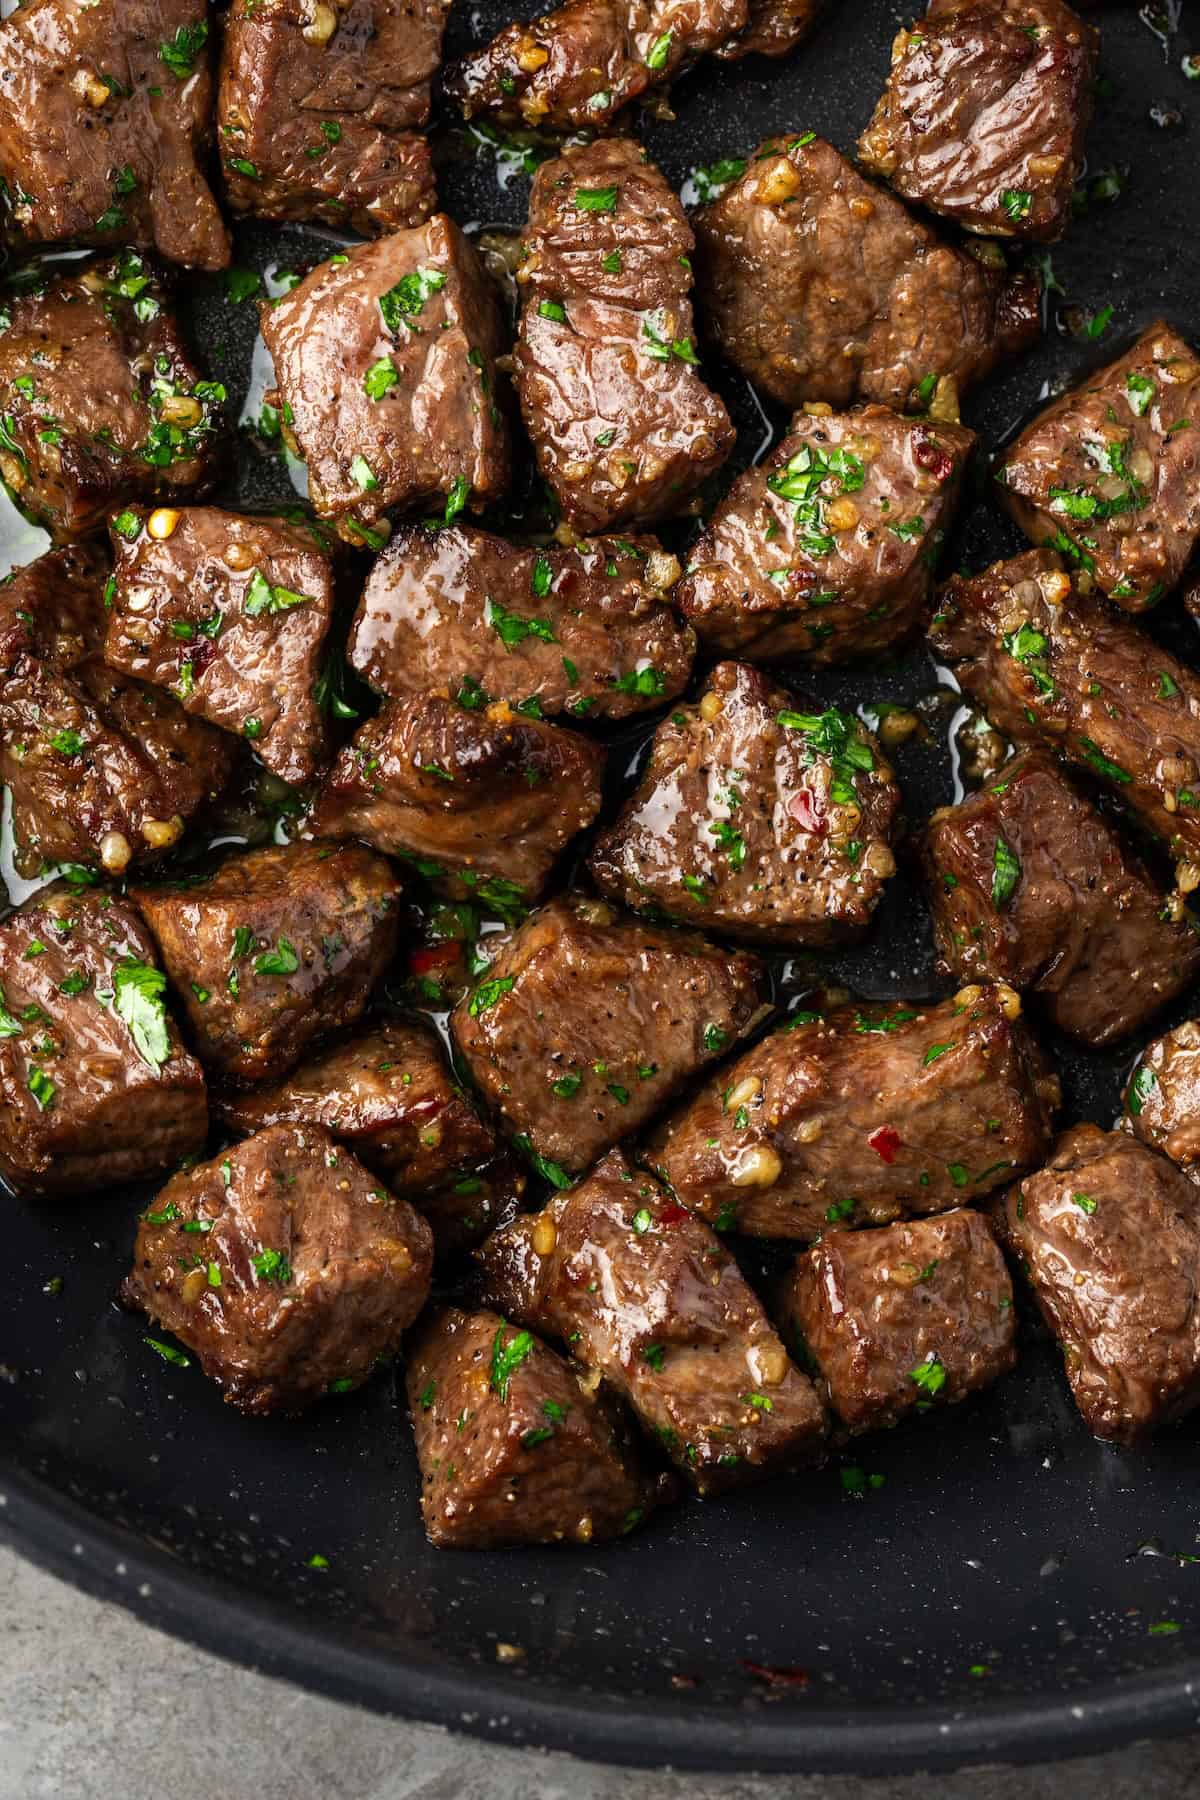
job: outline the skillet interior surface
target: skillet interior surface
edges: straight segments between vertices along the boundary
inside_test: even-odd
[[[434,1553],[420,1528],[416,1466],[397,1371],[296,1421],[241,1419],[196,1370],[170,1368],[143,1345],[144,1324],[114,1307],[143,1196],[126,1190],[58,1206],[6,1202],[9,1273],[0,1339],[0,1513],[23,1548],[66,1574],[220,1650],[360,1701],[512,1742],[544,1744],[626,1763],[879,1772],[989,1758],[1033,1758],[1195,1724],[1200,1685],[1200,1431],[1195,1421],[1132,1453],[1090,1439],[1066,1392],[1057,1351],[1025,1317],[1017,1370],[973,1403],[865,1441],[822,1473],[663,1513],[643,1533],[600,1552]],[[1200,84],[1186,80],[1178,15],[1120,3],[1101,8],[1102,76],[1081,215],[1051,258],[1045,339],[970,399],[963,414],[992,452],[1046,397],[1113,355],[1160,314],[1194,340],[1200,335]],[[885,0],[842,4],[792,60],[700,69],[675,87],[675,121],[646,125],[642,139],[677,188],[696,166],[745,152],[771,130],[815,129],[849,151],[882,85],[900,12]],[[893,662],[794,682],[839,706],[922,701],[926,732],[895,755],[911,826],[954,795],[953,696],[920,646]],[[787,987],[832,978],[871,998],[935,990],[927,907],[903,871],[863,948],[775,971]],[[523,151],[470,136],[444,115],[438,133],[442,203],[474,230],[522,223],[528,187]],[[221,281],[188,282],[182,305],[210,373],[227,383],[235,413],[261,371],[253,306],[232,304]],[[1096,1056],[1047,1038],[1064,1077],[1068,1117],[1111,1123],[1134,1046]],[[1022,545],[987,497],[984,459],[945,565],[973,567]],[[328,233],[251,227],[238,232],[237,263],[263,269],[304,267],[330,252]],[[223,499],[246,506],[292,495],[285,466],[243,437]],[[738,419],[740,461],[758,456],[782,423],[710,357],[707,364]],[[1145,626],[1196,665],[1196,626],[1173,598]],[[489,0],[452,21],[448,54],[492,33],[512,10]],[[845,1462],[885,1479],[862,1500],[844,1491]],[[1081,322],[1113,308],[1104,335],[1089,338]],[[623,737],[612,762],[624,773],[636,743]],[[499,1661],[497,1644],[520,1646],[521,1660]]]

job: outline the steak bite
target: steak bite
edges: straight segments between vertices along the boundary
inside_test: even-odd
[[[619,1151],[611,1151],[578,1188],[557,1194],[541,1214],[521,1216],[492,1235],[479,1252],[488,1297],[508,1319],[562,1339],[572,1356],[605,1379],[626,1401],[702,1495],[820,1460],[825,1431],[824,1409],[809,1379],[795,1368],[736,1262],[709,1227],[674,1201],[649,1174],[633,1170]]]
[[[421,1508],[430,1542],[441,1548],[485,1549],[567,1541],[585,1545],[625,1534],[638,1524],[652,1503],[651,1488],[639,1471],[625,1425],[612,1402],[588,1391],[583,1375],[526,1330],[517,1331],[492,1311],[465,1312],[452,1306],[432,1316],[406,1355],[406,1386],[422,1480]]]
[[[228,199],[233,212],[274,220],[316,220],[368,236],[420,224],[436,207],[436,188],[428,144],[416,131],[429,117],[431,81],[439,65],[448,0],[357,0],[315,23],[307,0],[234,0],[225,28],[217,120]]]
[[[1153,1149],[1161,1151],[1195,1181],[1200,1180],[1200,1023],[1189,1019],[1144,1047],[1124,1092],[1122,1127]]]
[[[442,694],[430,693],[385,706],[340,754],[317,799],[311,822],[318,835],[361,838],[386,854],[410,860],[449,899],[490,898],[503,912],[538,897],[561,850],[597,816],[602,796],[603,749],[574,733],[517,712],[501,701],[477,713]]]
[[[325,721],[313,693],[333,603],[331,563],[307,530],[282,518],[241,516],[212,507],[149,516],[130,508],[113,531],[115,581],[104,651],[108,664],[172,692],[187,711],[248,741],[266,766],[285,781],[302,784],[317,775],[326,751]]]
[[[344,521],[344,531],[359,539],[385,512],[410,510],[446,498],[447,523],[467,506],[477,510],[506,491],[509,475],[508,428],[495,400],[495,362],[503,342],[498,296],[473,247],[449,217],[438,213],[425,224],[344,252],[315,268],[299,286],[263,311],[262,332],[273,361],[289,439],[308,467],[309,494],[317,514]]]
[[[753,54],[776,58],[788,54],[806,37],[824,8],[826,0],[748,0],[748,23],[738,35],[721,46],[715,53],[722,61],[736,61]]]
[[[1182,909],[1173,921],[1169,901],[1143,863],[1045,752],[1031,751],[1006,764],[992,781],[957,805],[935,811],[924,835],[923,850],[942,971],[962,981],[995,980],[1034,993],[1059,1030],[1097,1048],[1140,1028],[1200,972],[1200,931]]]
[[[969,1198],[975,1202],[1041,1160],[1049,1146],[1051,1111],[1059,1102],[1059,1085],[1017,1017],[1020,1002],[1010,988],[971,986],[952,999],[926,1005],[917,1002],[794,1012],[784,1025],[718,1074],[656,1134],[647,1157],[683,1203],[724,1230],[806,1241],[819,1237],[827,1225],[869,1225],[949,1210]]]
[[[680,203],[638,145],[628,140],[600,140],[571,148],[536,172],[517,279],[523,294],[523,310],[513,359],[522,413],[542,473],[570,526],[579,533],[597,533],[679,512],[700,483],[726,460],[736,434],[722,401],[699,379],[690,300],[692,235]]]
[[[0,298],[0,402],[5,432],[0,471],[22,507],[59,540],[89,534],[124,500],[157,496],[176,497],[203,488],[211,479],[214,447],[222,422],[223,386],[201,379],[184,345],[155,272],[134,250],[104,261],[53,266],[10,283]]]
[[[481,530],[455,525],[435,533],[419,527],[398,530],[372,568],[351,628],[348,660],[378,691],[402,699],[427,689],[444,688],[474,708],[503,700],[548,715],[620,720],[674,698],[686,685],[696,644],[690,628],[680,626],[665,600],[680,566],[651,539],[598,539],[540,549],[519,546]]]
[[[961,1207],[940,1216],[863,1231],[832,1230],[798,1256],[780,1302],[789,1341],[795,1333],[820,1372],[819,1389],[847,1429],[858,1432],[893,1426],[912,1411],[961,1401],[1015,1366],[1012,1288],[1004,1260],[987,1223],[979,1213]]]
[[[122,0],[116,6],[81,6],[77,0],[28,0],[0,24],[0,183],[11,239],[24,246],[70,242],[155,248],[169,261],[207,270],[223,269],[230,261],[230,239],[198,162],[211,132],[212,88],[207,51],[208,9],[203,0]]]
[[[427,1224],[406,1201],[385,1192],[351,1154],[318,1128],[280,1124],[224,1151],[220,1158],[176,1174],[140,1218],[132,1270],[121,1288],[121,1299],[185,1342],[231,1404],[248,1413],[297,1412],[323,1395],[350,1391],[366,1381],[378,1361],[392,1356],[429,1295],[433,1241]]]
[[[176,699],[107,667],[97,655],[104,634],[106,560],[95,548],[74,547],[47,555],[20,570],[0,588],[0,777],[11,792],[15,866],[20,874],[31,877],[58,863],[76,863],[117,875],[171,847],[181,837],[186,820],[225,786],[236,754],[222,734],[185,714]]]
[[[1161,320],[1143,333],[1131,350],[1052,403],[1013,443],[997,473],[1001,499],[1033,544],[1055,548],[1075,565],[1082,590],[1095,584],[1127,611],[1138,612],[1152,606],[1179,582],[1200,539],[1200,356]]]
[[[697,935],[656,928],[619,915],[609,905],[577,895],[554,900],[503,939],[483,979],[452,1013],[453,1037],[472,1079],[512,1133],[538,1157],[573,1171],[585,1169],[611,1145],[638,1129],[695,1073],[750,1028],[758,1012],[759,965],[752,956],[720,950]]]
[[[1027,347],[1038,335],[1038,288],[1029,275],[1008,276],[943,242],[890,195],[868,182],[827,142],[807,134],[766,140],[724,192],[695,215],[698,290],[708,323],[725,355],[749,379],[783,406],[821,400],[841,409],[860,398],[908,411],[935,403],[939,418],[956,417],[957,394],[989,372],[999,356]]]
[[[387,1020],[344,1041],[317,1050],[281,1081],[220,1097],[216,1108],[221,1121],[244,1136],[280,1123],[319,1125],[344,1144],[396,1194],[406,1197],[429,1219],[440,1254],[481,1239],[520,1196],[524,1183],[508,1156],[498,1151],[495,1136],[452,1076],[433,1031],[403,1020]]]
[[[1200,1400],[1200,1200],[1195,1185],[1171,1162],[1121,1133],[1108,1133],[1081,1123],[1061,1136],[1046,1167],[1014,1187],[1007,1201],[1006,1232],[1022,1259],[1043,1316],[1063,1348],[1066,1376],[1086,1425],[1097,1437],[1129,1444],[1192,1410]]]
[[[675,601],[708,648],[761,661],[797,659],[823,664],[876,655],[914,630],[928,594],[939,548],[956,508],[961,478],[975,435],[961,426],[905,419],[884,406],[869,406],[844,415],[797,414],[788,435],[765,461],[740,473],[692,550]]]
[[[1167,844],[1173,855],[1200,859],[1200,678],[1138,629],[1093,599],[1081,600],[1056,553],[1040,549],[997,564],[972,577],[953,577],[942,590],[929,638],[936,654],[951,666],[963,690],[982,707],[995,727],[1016,743],[1042,742],[1101,780]]]
[[[81,1194],[155,1175],[204,1147],[208,1120],[203,1071],[186,1050],[162,998],[166,985],[146,929],[128,902],[98,889],[74,892],[57,883],[0,924],[0,1172],[18,1195],[38,1197]]]
[[[835,710],[799,710],[794,696],[748,665],[725,662],[713,669],[698,705],[676,706],[657,730],[641,782],[612,826],[597,839],[588,864],[599,888],[627,905],[755,941],[783,946],[825,945],[862,935],[895,865],[890,843],[901,794],[877,744],[855,717]]]
[[[284,1076],[317,1035],[351,1025],[362,1015],[372,988],[394,956],[398,931],[396,904],[403,888],[387,863],[360,846],[301,843],[234,855],[212,874],[161,887],[136,889],[135,898],[158,944],[172,982],[184,1001],[192,1039],[203,1062],[213,1070],[247,1082]]]
[[[934,0],[923,20],[894,39],[890,80],[859,143],[859,159],[869,171],[887,179],[903,198],[946,216],[967,229],[996,236],[1045,241],[1060,237],[1071,219],[1073,188],[1082,167],[1099,49],[1099,33],[1059,0]]]

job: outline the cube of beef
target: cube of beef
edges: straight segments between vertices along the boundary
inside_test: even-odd
[[[876,742],[853,715],[807,707],[748,664],[720,663],[711,673],[698,705],[677,706],[657,730],[642,779],[613,825],[598,838],[588,863],[594,879],[605,892],[628,905],[738,936],[780,946],[821,945],[856,937],[865,930],[895,864],[890,844],[901,794]]]
[[[820,1371],[818,1386],[843,1424],[853,1433],[891,1426],[913,1411],[960,1401],[1009,1370],[1015,1363],[1012,1288],[1004,1260],[983,1216],[962,1207],[937,1217],[865,1231],[831,1231],[798,1257],[781,1299],[786,1340],[792,1332]]]
[[[398,930],[396,904],[403,888],[388,864],[362,847],[300,843],[233,856],[208,877],[191,877],[173,886],[136,890],[135,897],[157,941],[168,973],[185,1004],[193,1041],[202,1060],[213,1069],[247,1082],[283,1076],[319,1034],[353,1024],[363,1013],[371,990],[394,956]]]
[[[361,838],[383,852],[409,860],[450,899],[489,898],[504,910],[539,896],[556,858],[573,836],[592,822],[600,806],[604,751],[577,734],[518,713],[501,701],[478,713],[443,695],[431,693],[388,705],[363,727],[340,755],[318,797],[311,825],[320,835]]]
[[[0,24],[0,182],[11,236],[24,246],[70,242],[155,248],[170,261],[209,270],[224,268],[230,260],[230,239],[199,163],[211,132],[212,87],[207,50],[208,9],[203,0],[122,0],[119,6],[81,6],[77,0],[28,0]]]
[[[1055,548],[1075,566],[1082,587],[1097,585],[1128,612],[1144,611],[1177,585],[1200,539],[1200,355],[1161,321],[1145,331],[1131,350],[1056,400],[1014,441],[997,473],[1002,501],[1033,543]]]
[[[1171,1161],[1120,1133],[1106,1133],[1087,1123],[1065,1132],[1046,1167],[1017,1185],[1008,1197],[1006,1231],[1022,1259],[1043,1316],[1063,1348],[1066,1376],[1085,1423],[1095,1436],[1129,1444],[1200,1404],[1200,1199],[1195,1186]]]
[[[684,1204],[724,1229],[765,1237],[815,1240],[828,1225],[862,1226],[949,1210],[969,1198],[975,1202],[1039,1162],[1049,1146],[1052,1108],[1060,1101],[1059,1085],[1017,1017],[1020,1005],[1011,989],[973,986],[952,1000],[797,1011],[783,1026],[717,1075],[655,1136],[648,1157]]]
[[[185,821],[225,786],[236,754],[222,734],[186,715],[176,699],[107,667],[94,652],[103,638],[106,561],[93,549],[72,549],[43,557],[20,571],[4,586],[0,614],[0,773],[11,792],[15,865],[27,877],[61,862],[100,867],[114,875],[171,847],[182,835]]]
[[[640,1522],[652,1503],[651,1487],[639,1471],[624,1423],[611,1401],[588,1392],[581,1374],[526,1330],[517,1331],[495,1312],[446,1308],[430,1320],[406,1355],[406,1385],[422,1481],[421,1503],[427,1534],[436,1547],[478,1549],[564,1542],[587,1544],[625,1534]]]
[[[211,477],[215,441],[222,422],[223,386],[202,379],[189,358],[154,270],[133,250],[99,263],[61,265],[9,284],[0,300],[0,398],[5,434],[0,470],[24,509],[59,539],[83,535],[95,529],[113,508],[132,497],[175,496],[203,488]]]
[[[1195,1181],[1200,1179],[1200,1022],[1187,1020],[1145,1046],[1128,1081],[1123,1102],[1123,1127],[1147,1145],[1164,1153]]]
[[[765,141],[722,195],[695,215],[698,288],[709,324],[723,352],[745,376],[784,406],[822,400],[842,409],[858,397],[905,410],[937,405],[938,417],[954,417],[957,394],[989,372],[999,356],[1028,346],[1038,333],[1038,288],[1029,275],[1008,276],[940,240],[893,198],[865,180],[829,143],[808,134]]]
[[[692,550],[675,600],[708,648],[763,661],[798,658],[820,664],[876,655],[913,631],[924,607],[939,549],[956,507],[961,477],[975,437],[963,427],[905,419],[885,407],[870,406],[842,416],[797,414],[788,435],[764,462],[740,474]]]
[[[302,783],[316,776],[326,752],[325,722],[314,693],[334,598],[330,561],[306,529],[282,518],[241,516],[214,508],[189,508],[176,514],[151,514],[149,530],[142,512],[127,509],[113,530],[115,581],[104,652],[108,664],[172,692],[186,710],[248,741],[268,768],[287,782]]]
[[[144,925],[128,902],[98,889],[75,892],[57,883],[0,924],[0,1173],[20,1195],[69,1196],[154,1176],[203,1147],[208,1123],[204,1077],[199,1065],[186,1051],[163,999],[166,983]]]
[[[667,83],[689,62],[736,39],[747,28],[751,7],[744,0],[592,0],[571,0],[529,23],[514,22],[451,71],[446,86],[468,119],[487,113],[507,122],[562,131],[603,131],[623,108],[653,87]]]
[[[1071,219],[1073,188],[1082,166],[1098,56],[1099,33],[1059,0],[934,0],[923,20],[894,39],[890,80],[858,145],[863,166],[886,179],[907,200],[930,208],[971,230],[997,236],[1048,241],[1060,236]]]
[[[495,399],[495,360],[503,345],[498,296],[472,246],[446,214],[436,214],[425,224],[351,250],[320,265],[293,291],[263,312],[262,331],[273,360],[289,440],[307,464],[310,496],[318,514],[343,521],[341,531],[361,541],[388,509],[409,510],[445,497],[447,523],[467,506],[479,508],[505,492],[509,474],[507,427]]]
[[[955,577],[942,589],[929,638],[937,655],[951,666],[963,690],[978,702],[994,725],[1015,743],[1044,743],[1107,785],[1177,856],[1200,857],[1200,678],[1141,631],[1095,600],[1078,597],[1058,555],[1042,549],[996,564],[972,578]]]
[[[721,46],[715,53],[722,61],[737,61],[751,54],[778,57],[788,54],[806,37],[824,8],[825,0],[749,0],[747,25],[738,35]]]
[[[280,1124],[225,1150],[219,1158],[175,1175],[140,1218],[132,1270],[121,1290],[122,1300],[177,1336],[196,1355],[205,1373],[223,1388],[227,1402],[246,1412],[297,1411],[325,1394],[346,1392],[363,1384],[379,1360],[392,1355],[429,1294],[433,1241],[428,1225],[406,1201],[387,1193],[347,1150],[318,1128]]]
[[[502,941],[482,980],[451,1016],[455,1042],[473,1080],[507,1125],[537,1157],[576,1172],[589,1166],[605,1149],[642,1126],[687,1079],[750,1028],[758,1012],[759,964],[747,954],[724,952],[693,934],[652,927],[619,915],[608,905],[578,896],[554,900]]]
[[[317,1050],[279,1082],[220,1097],[216,1107],[222,1121],[244,1136],[279,1123],[319,1125],[343,1143],[395,1193],[408,1198],[429,1219],[440,1254],[480,1240],[515,1204],[525,1185],[508,1155],[498,1151],[495,1136],[450,1073],[434,1032],[413,1023],[391,1019],[342,1042]]]
[[[374,687],[396,699],[443,687],[474,708],[502,700],[548,715],[620,720],[674,697],[687,683],[696,641],[689,627],[681,627],[665,601],[680,566],[651,539],[600,539],[541,550],[519,546],[479,529],[452,526],[435,533],[418,527],[399,530],[373,566],[351,628],[348,652],[351,663]]]
[[[488,1297],[508,1319],[563,1340],[570,1354],[619,1392],[700,1493],[707,1494],[820,1459],[825,1431],[824,1408],[809,1379],[792,1365],[766,1314],[735,1261],[708,1226],[677,1204],[648,1174],[633,1170],[619,1151],[612,1151],[578,1188],[557,1194],[541,1214],[522,1216],[492,1235],[479,1252]]]
[[[1112,827],[1044,752],[1032,751],[1008,763],[983,788],[959,804],[933,813],[923,845],[942,969],[963,981],[996,980],[1035,993],[1057,1028],[1091,1046],[1105,1045],[1140,1027],[1200,972],[1200,929],[1184,914],[1174,921],[1166,914],[1167,898],[1139,857],[1132,854]]]
[[[736,435],[723,403],[699,378],[690,300],[692,235],[677,197],[638,145],[628,140],[597,140],[540,166],[534,179],[518,279],[525,300],[513,362],[522,412],[543,475],[570,525],[578,532],[601,532],[679,512],[699,484],[726,460]]]
[[[274,220],[318,220],[368,236],[420,224],[437,206],[429,145],[416,131],[429,117],[431,80],[439,65],[448,0],[356,0],[315,24],[307,0],[234,0],[225,30],[217,117],[227,192],[233,212]]]

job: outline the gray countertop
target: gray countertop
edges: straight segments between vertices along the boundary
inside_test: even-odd
[[[563,1756],[500,1749],[428,1727],[375,1717],[231,1665],[161,1634],[116,1606],[88,1598],[0,1547],[0,1800],[233,1800],[517,1800],[783,1800],[1051,1800],[1192,1800],[1200,1777],[1200,1738],[1140,1746],[1067,1764],[871,1782],[842,1777],[746,1778],[646,1774],[582,1764]]]

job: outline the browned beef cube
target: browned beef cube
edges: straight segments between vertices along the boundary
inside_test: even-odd
[[[644,925],[601,903],[577,896],[554,900],[502,941],[486,974],[451,1017],[455,1040],[471,1076],[512,1132],[539,1157],[576,1171],[587,1168],[603,1151],[644,1124],[683,1083],[750,1027],[758,1011],[759,964],[752,956],[720,950],[697,935]]]
[[[330,561],[303,527],[275,517],[246,517],[213,508],[188,508],[175,515],[151,514],[149,530],[143,512],[127,509],[113,529],[115,581],[104,651],[108,664],[172,692],[186,710],[248,741],[268,768],[287,782],[302,783],[317,775],[326,749],[325,721],[313,693],[334,598]]]
[[[762,1306],[719,1239],[644,1172],[633,1170],[619,1151],[612,1151],[576,1189],[557,1194],[541,1214],[522,1216],[492,1235],[480,1252],[488,1296],[508,1318],[561,1339],[571,1354],[621,1394],[700,1493],[707,1494],[819,1459],[825,1434],[824,1408],[809,1379],[792,1365]]]
[[[208,9],[203,0],[120,0],[120,5],[80,5],[77,0],[28,0],[0,25],[0,178],[10,234],[23,245],[71,242],[155,247],[170,261],[209,270],[224,268],[230,260],[230,239],[198,162],[211,130],[212,87],[208,56]]]
[[[820,400],[842,408],[858,397],[906,410],[937,402],[938,417],[952,417],[956,395],[989,372],[999,355],[1026,347],[1038,332],[1038,286],[1029,276],[1007,277],[941,240],[894,199],[868,182],[827,142],[808,134],[765,141],[722,195],[695,215],[698,288],[709,324],[728,359],[776,401],[789,407]]]
[[[350,1025],[362,1015],[371,990],[394,956],[398,927],[396,905],[403,887],[387,863],[360,846],[300,843],[233,856],[211,875],[153,889],[138,889],[135,897],[158,943],[166,968],[186,1007],[192,1037],[202,1061],[215,1070],[245,1081],[274,1079],[286,1073],[319,1034]]]
[[[749,0],[747,25],[737,36],[715,51],[720,60],[735,61],[751,54],[778,57],[788,54],[806,37],[824,8],[825,0]]]
[[[1135,613],[1152,606],[1178,583],[1200,539],[1200,356],[1162,321],[1145,331],[1131,350],[1052,403],[1014,442],[997,474],[1001,497],[1032,543],[1054,548],[1076,566],[1081,587],[1098,586],[1124,609]]]
[[[0,616],[0,774],[11,791],[15,864],[26,877],[61,862],[101,867],[114,875],[169,848],[182,834],[185,821],[221,790],[232,768],[235,752],[219,732],[186,716],[176,699],[109,669],[93,652],[103,637],[106,561],[94,550],[74,549],[51,554],[19,571],[3,589]]]
[[[0,1172],[19,1194],[36,1196],[80,1194],[156,1175],[203,1146],[209,1121],[202,1068],[185,1050],[163,999],[166,983],[144,925],[128,902],[97,889],[73,892],[57,883],[0,925]]]
[[[604,751],[573,732],[520,714],[501,701],[478,713],[440,694],[425,694],[389,705],[363,727],[339,757],[319,795],[312,819],[313,829],[326,836],[361,838],[386,854],[408,859],[448,898],[501,900],[503,909],[538,898],[558,854],[575,834],[591,823],[600,807]]]
[[[578,532],[601,532],[679,512],[699,484],[726,460],[736,436],[723,402],[699,379],[690,300],[692,235],[679,201],[638,145],[628,140],[598,140],[542,165],[535,175],[518,279],[525,299],[514,362],[522,413],[543,475],[570,525]]]
[[[984,787],[958,805],[935,811],[925,834],[924,849],[937,941],[944,970],[963,981],[996,980],[1035,993],[1058,1028],[1092,1046],[1106,1045],[1140,1027],[1200,972],[1200,930],[1183,914],[1173,922],[1165,912],[1168,900],[1143,863],[1045,752],[1032,751],[1008,763]]]
[[[712,671],[698,705],[677,706],[657,730],[641,782],[610,829],[599,837],[588,862],[594,879],[603,890],[625,904],[748,939],[785,946],[829,944],[862,934],[896,864],[889,846],[901,794],[876,742],[853,715],[807,705],[746,664],[721,663]]]
[[[680,566],[651,539],[599,539],[535,551],[474,528],[454,526],[435,533],[421,528],[400,529],[374,564],[352,625],[348,649],[349,661],[379,691],[399,699],[433,688],[448,688],[462,703],[477,708],[499,699],[545,714],[620,720],[672,698],[686,686],[696,642],[689,627],[681,627],[665,601]]]
[[[1010,989],[975,986],[944,1002],[839,1007],[825,1014],[805,1009],[715,1077],[658,1134],[648,1157],[685,1204],[724,1229],[760,1236],[812,1240],[830,1224],[862,1226],[944,1211],[1003,1186],[1045,1156],[1060,1089],[1016,1015],[1020,1003]]]
[[[1042,742],[1104,783],[1180,856],[1200,857],[1200,678],[1132,625],[1094,599],[1080,599],[1055,552],[1041,549],[996,564],[972,578],[955,577],[942,589],[930,636],[936,654],[951,666],[963,690],[981,706],[994,725],[1015,743]]]
[[[349,1391],[366,1381],[377,1361],[392,1355],[429,1294],[433,1241],[428,1225],[407,1202],[389,1193],[321,1128],[280,1124],[225,1150],[219,1158],[175,1175],[140,1218],[132,1270],[121,1290],[123,1301],[173,1333],[196,1355],[205,1373],[222,1387],[228,1402],[246,1412],[297,1411],[325,1394]]]
[[[739,475],[692,551],[675,601],[708,647],[759,661],[800,658],[822,664],[874,656],[914,630],[928,594],[940,546],[955,511],[962,473],[975,437],[963,427],[903,418],[886,407],[870,406],[842,416],[796,414],[790,433],[767,459]]]
[[[314,23],[309,0],[234,0],[225,29],[218,108],[218,124],[228,199],[233,212],[276,220],[315,219],[368,236],[421,223],[436,207],[434,175],[427,141],[413,130],[429,119],[431,80],[439,64],[448,0],[357,0]]]
[[[651,88],[667,83],[690,61],[737,39],[747,26],[752,8],[745,0],[572,0],[528,24],[517,21],[504,28],[491,42],[465,59],[448,77],[447,87],[468,119],[487,112],[503,120],[547,129],[603,131],[623,108]]]
[[[649,1485],[639,1472],[624,1425],[612,1403],[588,1392],[581,1375],[530,1332],[513,1328],[495,1312],[447,1308],[429,1321],[406,1356],[406,1385],[422,1479],[421,1503],[427,1534],[436,1547],[477,1549],[564,1542],[587,1544],[626,1534],[638,1524],[652,1503]]]
[[[1006,1230],[1025,1267],[1042,1313],[1063,1348],[1066,1376],[1086,1425],[1096,1436],[1128,1444],[1192,1410],[1200,1400],[1200,1202],[1196,1187],[1172,1162],[1125,1136],[1080,1123],[1062,1135],[1047,1166],[1015,1187],[1008,1197]]]
[[[494,1134],[450,1074],[434,1033],[421,1025],[399,1020],[384,1022],[344,1042],[318,1050],[277,1083],[223,1096],[216,1107],[222,1121],[244,1135],[281,1123],[320,1125],[345,1144],[397,1194],[407,1197],[430,1220],[438,1252],[449,1252],[479,1240],[514,1204],[525,1185],[508,1156],[498,1152]]]
[[[1090,117],[1100,34],[1059,0],[934,0],[925,18],[894,39],[890,80],[858,145],[863,166],[888,180],[904,199],[930,208],[971,230],[997,236],[1048,241],[1060,236],[1070,221],[1073,188],[1083,162],[1084,144]]]
[[[1011,1369],[1015,1361],[1012,1289],[1005,1263],[988,1225],[980,1214],[961,1208],[939,1216],[867,1231],[831,1231],[798,1257],[781,1299],[782,1314],[820,1371],[819,1386],[842,1423],[854,1433],[894,1425],[912,1411],[960,1401]]]
[[[200,378],[181,339],[154,271],[135,251],[127,251],[107,261],[51,268],[36,279],[13,282],[0,296],[0,402],[5,432],[0,471],[24,508],[59,539],[88,534],[124,499],[193,492],[209,481],[224,389]]]
[[[1152,1148],[1163,1152],[1195,1181],[1200,1179],[1200,1023],[1189,1019],[1146,1046],[1139,1058],[1125,1090],[1123,1127]]]
[[[447,215],[437,214],[425,224],[349,251],[319,266],[293,291],[263,312],[262,331],[273,360],[290,439],[307,464],[310,496],[318,514],[342,520],[342,531],[360,539],[388,509],[409,510],[447,497],[447,522],[468,506],[479,508],[505,492],[509,474],[507,428],[495,398],[495,360],[503,344],[498,297],[473,247]]]

